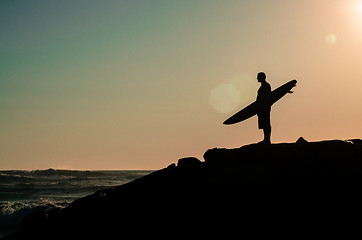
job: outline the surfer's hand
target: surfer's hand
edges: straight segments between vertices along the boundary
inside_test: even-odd
[[[287,92],[291,94],[295,92],[292,91]]]

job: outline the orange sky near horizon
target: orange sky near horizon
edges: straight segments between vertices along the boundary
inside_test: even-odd
[[[182,157],[195,156],[201,159],[207,149],[216,147],[233,148],[260,141],[263,136],[255,117],[238,124],[227,126],[221,124],[225,119],[255,100],[259,84],[256,79],[257,72],[264,71],[273,90],[291,79],[299,80],[296,89],[272,106],[272,142],[294,142],[301,136],[310,141],[329,139],[343,139],[362,138],[362,0],[324,0],[202,1],[112,1],[41,1],[0,1],[0,141],[0,169],[115,169],[157,169],[165,167]]]

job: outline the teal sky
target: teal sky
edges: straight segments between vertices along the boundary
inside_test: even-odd
[[[309,140],[361,138],[362,72],[362,2],[352,0],[262,0],[258,1],[206,0],[164,1],[158,0],[106,1],[84,0],[61,1],[45,0],[1,0],[0,8],[0,169],[38,169],[51,168],[90,169],[158,169],[187,156],[201,157],[209,147],[236,147],[258,141],[263,137],[254,118],[233,126],[223,126],[222,122],[232,114],[254,100],[259,86],[255,78],[258,71],[265,71],[273,89],[294,78],[299,81],[295,93],[284,98],[272,108],[273,142],[296,141],[301,135]]]

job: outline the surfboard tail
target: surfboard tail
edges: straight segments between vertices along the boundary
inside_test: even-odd
[[[227,120],[222,123],[225,125],[229,125],[233,124],[229,121]]]

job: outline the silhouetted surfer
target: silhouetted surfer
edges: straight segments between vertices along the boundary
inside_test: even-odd
[[[264,140],[259,143],[266,144],[271,144],[271,127],[270,118],[271,106],[268,106],[263,109],[257,113],[258,119],[258,125],[259,129],[263,129],[264,135]],[[266,99],[270,96],[271,92],[271,88],[270,84],[266,82],[266,74],[263,72],[259,72],[257,76],[257,80],[261,83],[261,86],[258,91],[257,97],[257,101],[260,101]]]

